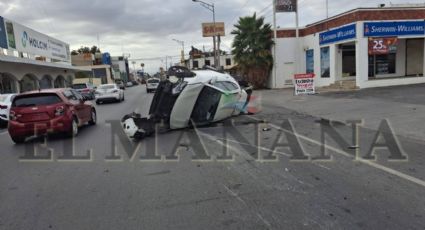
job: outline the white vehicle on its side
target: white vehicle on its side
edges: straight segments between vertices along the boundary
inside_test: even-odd
[[[9,120],[9,115],[12,102],[12,101],[16,94],[4,94],[0,95],[0,125],[3,126],[7,124]]]
[[[158,78],[150,78],[146,81],[146,85],[147,93],[148,93],[156,91],[157,87],[158,88],[160,81],[160,79]]]
[[[96,103],[96,104],[100,104],[104,102],[115,101],[116,101],[120,102],[125,100],[124,91],[116,84],[105,84],[98,86],[98,87],[95,93]]]
[[[229,118],[247,112],[247,107],[252,91],[250,87],[243,89],[234,78],[230,75],[211,70],[201,70],[191,71],[184,67],[171,67],[168,73],[168,79],[160,83],[152,101],[149,113],[149,117],[143,118],[138,114],[133,113],[125,116],[122,120],[122,124],[125,132],[129,137],[139,139],[149,136],[155,133],[155,124],[160,123],[165,125],[167,130],[171,130],[197,126],[203,126]]]

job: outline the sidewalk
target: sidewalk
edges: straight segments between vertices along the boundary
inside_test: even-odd
[[[293,89],[269,90],[257,91],[256,95],[261,97],[262,104],[266,109],[268,105],[270,106],[277,106],[284,107],[288,109],[318,117],[335,121],[345,122],[348,120],[364,120],[364,126],[371,129],[376,130],[383,119],[388,119],[395,133],[403,136],[420,140],[425,140],[425,85],[415,85],[413,86],[406,86],[382,88],[368,89],[351,92],[335,93],[323,93],[315,95],[293,96]]]

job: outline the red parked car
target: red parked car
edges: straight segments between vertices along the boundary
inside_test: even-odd
[[[72,89],[47,89],[49,90],[35,91],[18,95],[14,98],[11,107],[9,124],[8,129],[10,136],[15,143],[23,143],[27,137],[33,136],[37,136],[49,133],[65,133],[71,137],[75,137],[78,133],[78,128],[86,124],[95,125],[97,118],[96,111],[92,103],[76,91]]]

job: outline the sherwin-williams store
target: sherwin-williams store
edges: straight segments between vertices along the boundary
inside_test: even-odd
[[[424,55],[425,51],[425,8],[390,7],[392,8],[366,8],[356,9],[334,17],[305,27],[300,30],[300,37],[297,42],[294,30],[278,30],[277,51],[277,80],[273,85],[279,88],[284,87],[290,87],[295,73],[316,73],[316,86],[320,87],[335,84],[352,83],[353,87],[363,88],[410,84],[425,83],[424,71],[425,67]]]

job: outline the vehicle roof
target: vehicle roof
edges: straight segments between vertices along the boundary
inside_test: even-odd
[[[30,91],[19,94],[21,95],[36,94],[41,93],[58,93],[62,92],[67,89],[69,88],[54,88],[52,89],[46,89]]]

